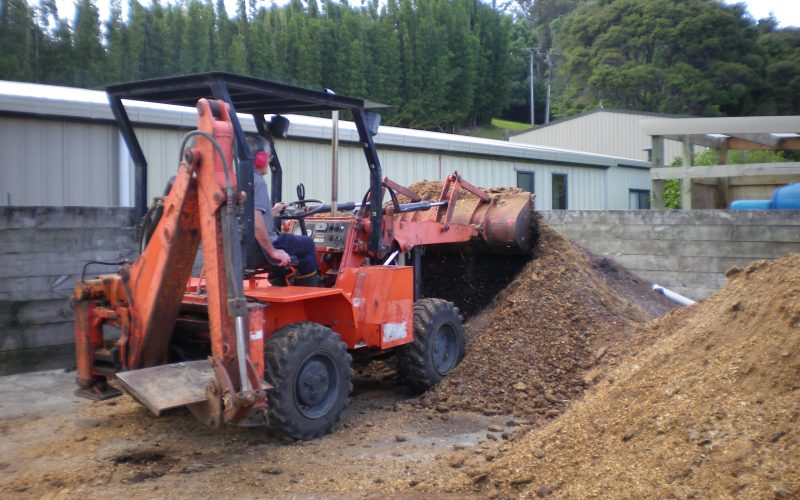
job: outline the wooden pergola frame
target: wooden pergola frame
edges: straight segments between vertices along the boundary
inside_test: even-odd
[[[727,201],[730,185],[781,184],[800,180],[800,162],[727,165],[727,159],[729,150],[800,150],[800,116],[766,116],[762,117],[721,118],[686,118],[646,120],[642,125],[643,131],[652,137],[652,167],[651,172],[653,208],[664,209],[664,182],[670,179],[679,179],[683,180],[681,189],[682,209],[692,209],[692,185],[699,180],[716,185]],[[664,160],[664,139],[681,141],[683,145],[683,166],[679,168],[666,167]],[[703,167],[692,166],[695,144],[717,150],[718,165]]]

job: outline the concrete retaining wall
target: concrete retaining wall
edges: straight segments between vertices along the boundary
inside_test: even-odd
[[[74,339],[72,311],[69,306],[69,297],[85,263],[92,260],[114,262],[135,256],[135,233],[132,208],[48,207],[0,207],[0,375],[18,372],[72,366],[74,362]],[[88,268],[87,275],[91,277],[116,268],[95,265]]]
[[[744,211],[710,210],[674,211],[660,210],[630,210],[626,211],[554,211],[542,212],[545,221],[550,225],[592,252],[612,258],[641,278],[658,284],[694,299],[703,299],[726,284],[725,271],[732,266],[741,266],[757,259],[774,259],[793,252],[800,252],[800,211]]]

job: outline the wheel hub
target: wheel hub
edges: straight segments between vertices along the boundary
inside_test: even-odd
[[[450,325],[442,325],[436,333],[433,343],[433,363],[435,368],[440,374],[445,375],[453,368],[456,361],[456,353],[457,349],[455,332]]]
[[[331,360],[323,356],[315,356],[308,360],[299,371],[295,384],[296,398],[300,411],[309,418],[314,418],[325,413],[335,401],[336,377],[335,368]]]

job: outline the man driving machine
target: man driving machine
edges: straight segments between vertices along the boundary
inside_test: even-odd
[[[272,207],[266,182],[263,177],[268,172],[271,155],[271,147],[267,140],[260,136],[252,138],[251,147],[254,154],[253,166],[254,170],[254,228],[256,240],[266,254],[282,267],[288,266],[292,254],[298,259],[297,272],[294,282],[296,286],[320,286],[319,266],[316,257],[316,249],[313,241],[309,236],[284,233],[277,234],[274,220],[286,209],[287,204],[278,202]]]

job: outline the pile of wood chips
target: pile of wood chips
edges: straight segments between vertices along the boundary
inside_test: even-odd
[[[419,403],[442,412],[453,410],[469,410],[491,415],[511,414],[532,422],[557,416],[591,384],[585,374],[604,359],[612,345],[625,337],[635,325],[651,319],[643,310],[615,292],[592,266],[587,254],[573,247],[566,238],[539,220],[539,244],[533,257],[528,256],[515,278],[497,294],[488,306],[470,320],[468,327],[469,337],[465,359],[441,384],[420,398]],[[486,260],[483,267],[473,266],[471,276],[467,273],[462,287],[449,287],[451,294],[448,298],[460,306],[459,290],[479,303],[482,297],[477,284],[487,280],[477,275],[480,269],[491,275],[497,275],[497,266]]]
[[[639,497],[679,497],[800,498],[800,276],[800,254],[792,254],[776,261],[758,261],[743,269],[731,269],[727,287],[698,305],[678,311],[639,328],[633,340],[645,348],[620,364],[560,418],[512,443],[507,452],[490,464],[467,473],[472,490],[484,495],[543,496],[552,495],[572,498]],[[436,393],[443,401],[460,400],[473,391],[463,371]],[[482,342],[486,360],[503,366],[490,351],[502,351],[505,360],[509,350]],[[471,361],[468,368],[483,371],[480,376],[494,377],[489,369]],[[580,350],[580,342],[568,340],[562,348]],[[557,398],[569,396],[569,384],[566,391],[553,391]],[[506,317],[516,317],[516,307],[509,307]],[[468,388],[462,397],[457,386],[465,384]],[[511,378],[519,372],[515,369],[505,374]]]

